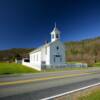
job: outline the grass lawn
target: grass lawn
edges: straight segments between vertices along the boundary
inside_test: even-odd
[[[20,64],[11,63],[7,63],[3,62],[5,63],[0,63],[0,75],[7,74],[15,74],[20,73],[18,74],[25,73],[33,73],[40,72],[40,71],[38,71],[34,69],[24,66]],[[42,72],[56,72],[60,71],[73,70],[86,70],[90,68],[81,68],[77,67],[73,68],[75,67],[71,67],[69,68],[65,68],[51,69],[41,71]],[[97,63],[96,67],[97,65],[100,66],[100,63]],[[77,63],[75,62],[70,62],[73,63]]]
[[[94,67],[100,67],[100,62],[96,62],[98,63],[93,64]]]
[[[98,89],[97,89],[94,91],[93,91],[89,94],[85,96],[80,97],[78,100],[100,100],[100,88]]]
[[[6,74],[10,74],[23,73],[32,73],[39,72],[31,68],[24,66],[20,64],[10,63],[0,63],[0,75]]]
[[[66,63],[70,64],[73,64],[82,63],[80,62],[73,61],[69,62]]]

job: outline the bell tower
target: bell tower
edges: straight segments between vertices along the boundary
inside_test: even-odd
[[[51,42],[53,42],[60,39],[60,31],[57,29],[56,24],[56,22],[53,30],[51,33]]]

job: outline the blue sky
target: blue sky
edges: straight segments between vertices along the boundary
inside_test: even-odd
[[[0,49],[19,48],[28,48],[37,47],[43,44],[45,40],[51,41],[50,40],[50,33],[52,30],[56,21],[57,25],[57,26],[61,32],[61,39],[63,42],[68,41],[77,41],[89,38],[93,38],[99,36],[100,36],[100,0],[0,0]]]

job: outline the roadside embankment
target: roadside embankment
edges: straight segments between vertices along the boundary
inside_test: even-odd
[[[53,99],[52,97],[51,100],[100,100],[100,83],[96,83],[98,84],[95,84],[88,86],[78,89],[64,93],[56,95]],[[47,100],[49,100],[48,98]]]

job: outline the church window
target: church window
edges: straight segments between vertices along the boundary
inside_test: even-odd
[[[47,54],[47,47],[45,47],[45,54]]]
[[[35,60],[35,54],[34,56],[34,62]]]
[[[55,61],[55,55],[54,57],[54,63]]]
[[[60,57],[60,62],[62,62],[62,57]]]
[[[62,57],[59,55],[55,55],[55,57]]]
[[[33,56],[33,60],[35,60],[34,54]]]
[[[57,33],[56,36],[57,40],[59,37],[59,35]]]
[[[38,60],[38,53],[37,55],[37,62]]]
[[[33,56],[33,62],[34,60],[34,54]]]
[[[54,38],[54,34],[52,34],[52,38]]]
[[[59,46],[57,46],[56,49],[59,50]]]
[[[36,60],[36,54],[34,55],[35,57],[35,62]]]

